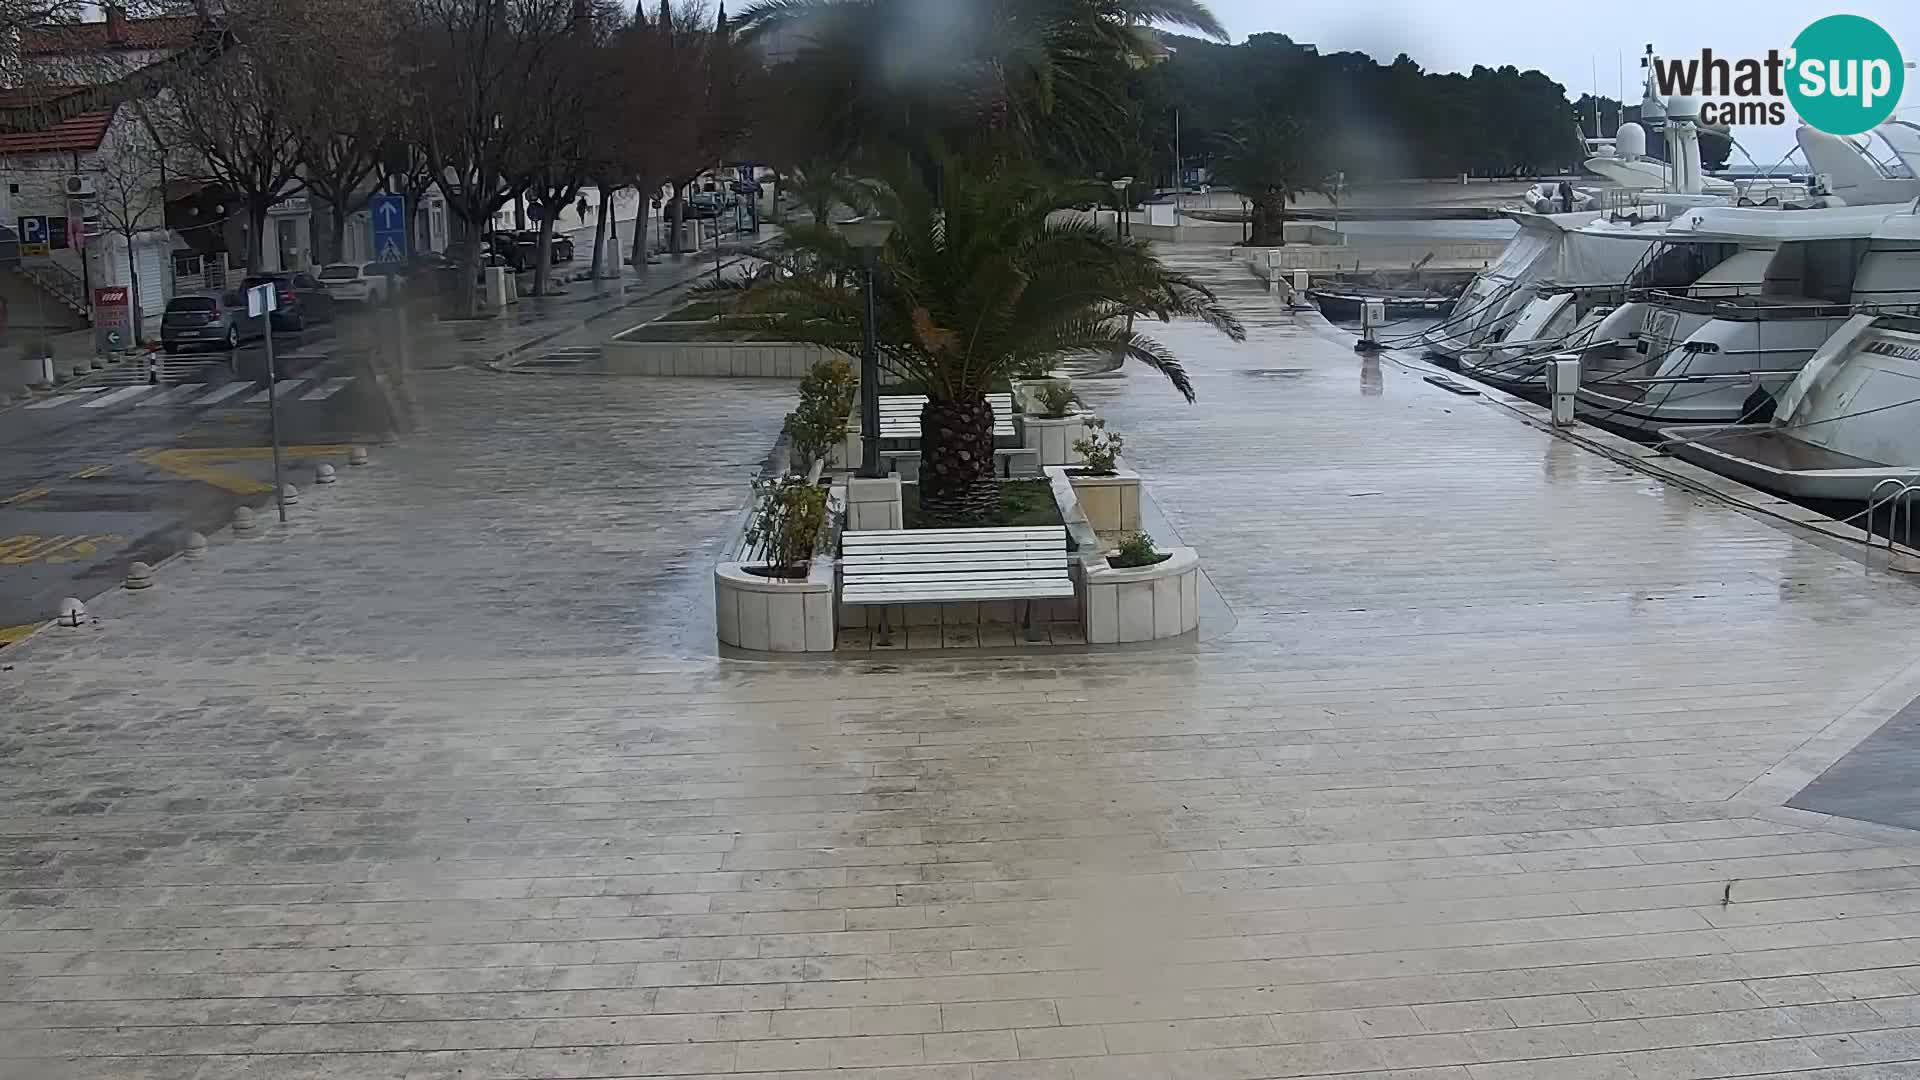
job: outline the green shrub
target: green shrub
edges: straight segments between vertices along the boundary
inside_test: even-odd
[[[851,364],[843,358],[833,358],[817,362],[801,382],[799,406],[785,418],[784,429],[791,439],[794,463],[798,466],[825,459],[836,445],[840,444],[849,432],[849,417],[857,391],[857,380]]]
[[[1116,475],[1118,458],[1124,442],[1120,434],[1107,432],[1105,421],[1097,416],[1086,421],[1087,434],[1073,444],[1073,448],[1085,459],[1084,474],[1107,476]]]
[[[1035,391],[1034,398],[1039,410],[1039,416],[1050,419],[1059,419],[1070,415],[1077,400],[1070,383],[1061,381],[1048,383]]]
[[[1162,561],[1168,556],[1156,550],[1152,537],[1147,533],[1142,531],[1133,533],[1122,540],[1116,553],[1108,558],[1109,565],[1116,568],[1128,568],[1152,565]]]
[[[828,490],[799,476],[774,479],[755,483],[756,508],[746,534],[747,544],[764,553],[765,563],[761,569],[770,577],[805,577],[828,521]]]

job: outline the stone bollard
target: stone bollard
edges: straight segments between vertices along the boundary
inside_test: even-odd
[[[369,462],[368,453],[364,447],[356,446],[351,449],[348,461],[350,466],[366,466]]]
[[[198,561],[206,556],[208,549],[208,542],[204,535],[197,532],[191,532],[186,536],[183,550],[185,557],[190,560]]]
[[[129,566],[124,584],[127,590],[143,590],[149,588],[153,583],[153,571],[150,565],[141,561],[135,561]]]
[[[235,509],[232,520],[232,530],[237,535],[248,535],[254,533],[258,526],[254,512],[248,506],[240,506]]]
[[[322,463],[315,468],[315,484],[324,485],[335,483],[337,478],[334,467],[330,464]]]
[[[282,494],[282,501],[287,505],[295,505],[298,501],[299,493],[297,487],[291,483],[287,483],[283,485]]]
[[[79,599],[70,597],[62,600],[56,621],[63,627],[79,627],[85,622],[87,615],[86,608]]]

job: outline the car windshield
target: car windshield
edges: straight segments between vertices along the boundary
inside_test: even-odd
[[[324,267],[319,273],[319,277],[324,280],[350,280],[359,276],[359,269],[355,266],[348,264],[336,264]]]
[[[210,312],[216,310],[216,301],[210,297],[178,297],[169,301],[166,310],[172,312]]]

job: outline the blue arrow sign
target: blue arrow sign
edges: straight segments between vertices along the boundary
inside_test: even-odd
[[[403,196],[385,193],[372,195],[368,201],[372,228],[372,248],[375,254],[375,261],[403,261],[407,253],[406,220],[405,200]]]

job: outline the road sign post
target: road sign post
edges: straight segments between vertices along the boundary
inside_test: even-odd
[[[370,196],[368,205],[372,228],[372,247],[375,262],[404,262],[409,254],[409,239],[407,234],[405,198],[400,195],[381,193]]]
[[[273,481],[279,521],[283,524],[287,521],[285,493],[282,471],[282,452],[277,417],[277,378],[274,353],[271,314],[277,307],[277,286],[270,282],[249,288],[247,297],[249,316],[263,318],[265,360],[267,375],[267,397],[273,469]]]

